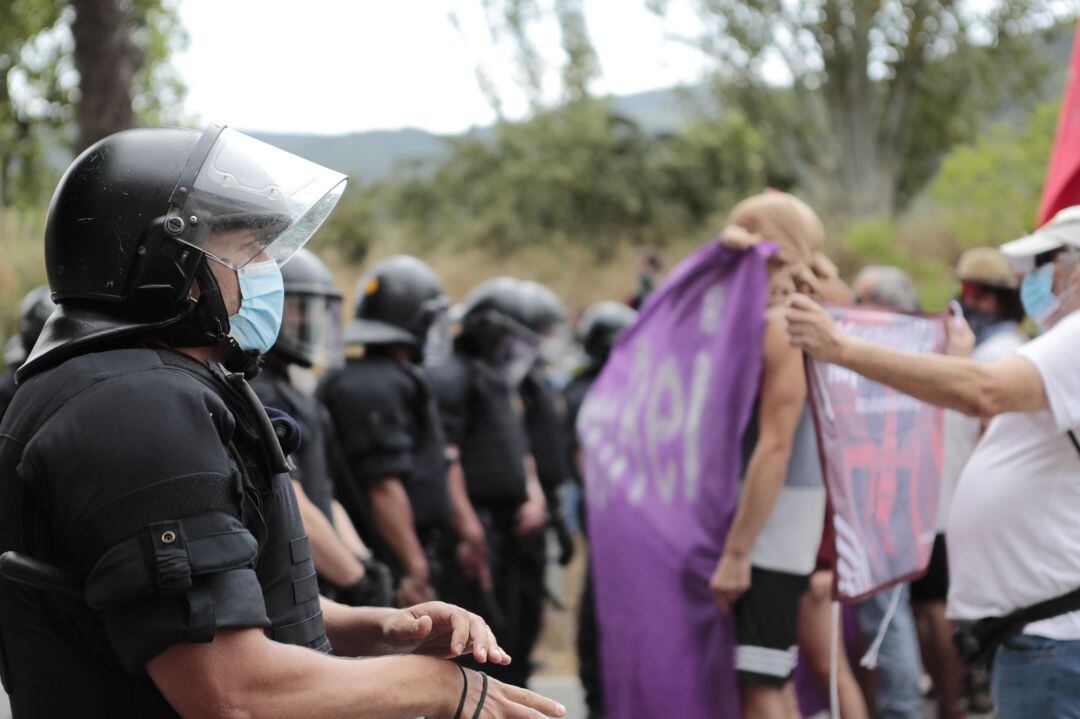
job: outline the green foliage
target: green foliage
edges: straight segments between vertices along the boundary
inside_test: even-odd
[[[846,265],[852,275],[856,270],[869,265],[887,265],[899,267],[910,275],[915,283],[923,306],[928,311],[942,310],[956,292],[955,282],[950,271],[950,258],[922,253],[916,244],[911,242],[907,230],[890,217],[882,216],[852,223],[843,238],[842,249]]]
[[[1006,124],[993,125],[973,142],[956,148],[944,159],[940,171],[929,189],[929,195],[939,207],[944,226],[956,238],[960,250],[979,245],[997,245],[1033,230],[1054,136],[1059,107],[1059,102],[1047,102],[1037,106],[1026,123],[1018,127]]]
[[[312,249],[318,251],[322,248],[332,248],[346,261],[358,264],[364,261],[376,240],[376,208],[378,200],[378,191],[351,182],[341,200],[312,240]]]
[[[23,212],[0,208],[0,256],[4,258],[0,265],[0,341],[4,341],[17,331],[17,314],[20,303],[28,291],[45,282],[40,216],[30,216]]]
[[[472,244],[503,253],[554,242],[568,242],[592,249],[600,257],[609,256],[620,243],[659,245],[706,224],[717,211],[777,178],[773,153],[749,122],[736,112],[721,121],[692,124],[684,132],[656,137],[642,131],[635,123],[614,113],[604,102],[584,98],[558,110],[541,113],[527,122],[499,124],[493,139],[464,138],[452,141],[448,158],[432,173],[415,171],[381,189],[389,212],[382,219],[405,226],[416,247],[427,248],[448,242],[462,247]]]
[[[860,219],[903,210],[925,185],[952,144],[970,139],[979,119],[998,108],[1003,100],[1022,101],[1042,91],[1040,57],[1033,51],[1042,41],[1040,30],[1052,26],[1058,15],[1076,11],[1075,4],[1040,0],[1010,0],[1001,3],[951,2],[916,0],[807,0],[801,3],[772,0],[690,0],[705,27],[695,44],[716,61],[716,91],[723,105],[740,108],[773,146],[779,149],[804,192],[817,200],[817,204]],[[791,85],[781,91],[763,72],[779,68]],[[649,5],[659,14],[667,13],[670,0],[650,0]]]
[[[73,109],[79,95],[78,76],[71,59],[73,44],[70,27],[74,14],[69,2],[58,0],[12,0],[5,9],[0,28],[0,158],[0,207],[37,208],[44,204],[69,157],[75,132]],[[168,58],[187,41],[178,20],[177,0],[132,0],[124,4],[129,22],[127,29],[142,59],[133,90],[133,105],[140,122],[156,124],[180,121],[184,87]]]

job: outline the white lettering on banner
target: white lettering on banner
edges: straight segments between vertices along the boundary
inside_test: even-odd
[[[631,453],[635,472],[627,492],[628,500],[635,504],[644,496],[647,486],[648,478],[637,429],[639,416],[646,399],[649,383],[645,381],[636,382],[628,407],[621,413],[618,438],[619,444]],[[632,377],[636,379],[640,377],[644,380],[651,368],[651,344],[647,341],[642,339],[636,348]]]
[[[710,382],[714,359],[705,351],[699,351],[695,357],[690,402],[684,437],[684,450],[685,498],[688,503],[692,503],[696,500],[700,484],[701,464],[700,458],[701,426],[704,411],[710,388]]]
[[[703,296],[700,328],[706,335],[715,335],[720,329],[724,310],[726,306],[726,295],[724,285],[718,283],[709,288]]]
[[[659,500],[666,505],[674,502],[681,485],[683,500],[692,504],[697,498],[701,482],[701,431],[713,373],[713,359],[705,349],[696,354],[689,379],[684,377],[674,356],[665,357],[655,369],[647,364],[651,350],[639,348],[640,369],[644,377],[636,372],[633,390],[627,395],[610,396],[606,402],[593,397],[578,422],[585,450],[588,489],[594,501],[605,505],[612,492],[618,491],[629,473],[629,481],[625,486],[626,500],[636,505],[644,500],[651,485],[655,488]]]
[[[669,504],[673,501],[680,463],[677,458],[671,458],[665,463],[660,454],[662,444],[676,438],[683,422],[684,400],[678,365],[674,357],[668,357],[661,364],[652,385],[646,416],[646,442],[658,493],[662,503]],[[641,496],[629,496],[630,503],[638,503],[643,495],[643,491]]]

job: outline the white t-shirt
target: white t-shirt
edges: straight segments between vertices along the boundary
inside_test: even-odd
[[[1016,352],[1033,363],[1041,375],[1051,409],[1047,411],[1004,414],[994,418],[961,475],[949,518],[947,536],[950,564],[949,616],[958,619],[976,619],[1003,615],[1080,588],[1080,456],[1066,434],[1067,430],[1080,427],[1080,313],[1075,311],[1041,336],[1019,348]],[[1080,612],[1076,612],[1027,626],[1025,633],[1061,640],[1080,639]]]
[[[945,531],[952,502],[958,481],[979,440],[982,430],[982,420],[947,409],[944,414],[944,443],[942,477],[939,503],[937,532],[941,533]],[[1010,323],[1009,328],[997,332],[974,348],[972,359],[985,364],[991,364],[1012,353],[1023,344],[1024,338],[1017,327]]]

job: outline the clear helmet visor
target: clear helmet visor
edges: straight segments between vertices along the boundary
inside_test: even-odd
[[[285,293],[282,325],[275,347],[315,368],[326,369],[340,366],[343,362],[342,324],[341,320],[342,300],[340,296],[313,294]]]
[[[453,351],[453,339],[449,314],[445,309],[435,315],[427,331],[424,342],[423,351],[425,361],[432,364],[437,364],[449,358]]]
[[[496,363],[512,387],[519,386],[536,362],[539,355],[539,348],[536,344],[514,335],[507,335],[502,341],[496,353]]]
[[[281,266],[314,234],[341,197],[347,180],[344,175],[252,138],[229,128],[220,131],[199,167],[190,188],[179,186],[164,225],[168,233],[208,254],[229,267],[238,269],[257,257],[274,260]],[[197,146],[189,165],[196,160]]]

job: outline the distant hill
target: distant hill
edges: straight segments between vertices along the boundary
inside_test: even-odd
[[[358,132],[341,135],[318,135],[291,133],[285,134],[244,131],[256,138],[318,163],[343,172],[364,182],[374,182],[388,177],[399,164],[411,160],[437,158],[448,150],[442,136],[412,128],[397,130],[381,130]]]
[[[348,174],[365,182],[376,182],[386,178],[403,163],[420,160],[427,161],[436,160],[448,151],[446,141],[448,137],[413,128],[396,130],[378,130],[336,135],[322,135],[245,131],[252,136],[288,151]],[[693,115],[695,105],[706,98],[704,87],[695,86],[687,89],[667,88],[610,98],[615,110],[633,120],[650,132],[664,132],[677,130]],[[492,131],[490,127],[471,129],[470,134],[486,135]]]

